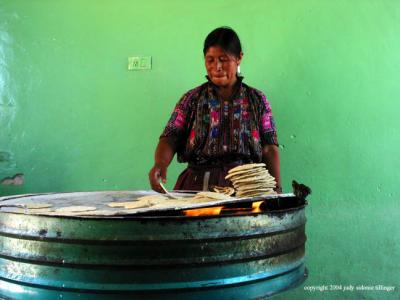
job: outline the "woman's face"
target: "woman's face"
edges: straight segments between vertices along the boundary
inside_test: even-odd
[[[242,52],[239,59],[233,55],[227,53],[219,46],[213,46],[208,49],[205,56],[205,65],[207,72],[208,76],[213,83],[218,86],[223,87],[231,87],[235,84],[237,77],[236,79],[237,66],[240,64],[242,56]]]

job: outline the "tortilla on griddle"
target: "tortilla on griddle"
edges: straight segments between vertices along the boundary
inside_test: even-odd
[[[231,187],[226,187],[214,186],[213,189],[215,192],[224,194],[230,196],[234,194],[235,193],[235,189]]]
[[[143,200],[139,201],[135,201],[119,202],[113,202],[107,203],[107,206],[114,208],[117,207],[123,207],[127,209],[131,209],[138,208],[147,207],[151,205],[148,200],[144,201]]]
[[[119,211],[103,210],[97,210],[93,211],[89,211],[81,212],[80,213],[79,215],[86,216],[110,216],[118,214]]]
[[[44,214],[49,213],[53,211],[53,209],[49,208],[40,208],[38,209],[29,209],[28,212],[30,214]]]
[[[150,201],[150,202],[154,200],[154,201],[161,200],[165,200],[169,199],[168,197],[161,195],[145,195],[147,196],[143,196],[136,199],[136,200],[141,201]]]
[[[147,201],[137,201],[136,203],[134,202],[127,202],[124,207],[127,209],[132,209],[148,207],[150,206],[150,203]]]
[[[54,205],[47,203],[26,203],[22,204],[23,207],[29,209],[40,209],[52,207]]]
[[[93,211],[97,209],[96,207],[90,206],[70,206],[66,207],[63,207],[56,209],[55,213],[75,213],[87,211]]]
[[[193,197],[196,198],[208,198],[212,200],[221,200],[230,199],[232,198],[228,195],[220,193],[215,192],[211,192],[203,191],[204,192],[199,192]]]

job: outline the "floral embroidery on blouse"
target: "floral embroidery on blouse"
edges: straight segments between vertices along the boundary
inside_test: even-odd
[[[164,130],[160,137],[167,137],[177,151],[179,162],[187,162],[200,163],[230,155],[240,158],[245,158],[258,163],[262,160],[262,147],[271,144],[278,145],[276,129],[270,105],[266,97],[262,92],[243,83],[240,78],[237,91],[229,102],[220,100],[217,95],[217,87],[209,81],[185,93],[178,102]]]

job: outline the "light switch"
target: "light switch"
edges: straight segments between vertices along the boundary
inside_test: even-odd
[[[151,69],[152,65],[152,61],[151,56],[136,56],[132,57],[128,57],[128,70],[147,70]]]

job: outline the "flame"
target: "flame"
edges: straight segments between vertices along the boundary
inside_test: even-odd
[[[219,215],[223,207],[224,206],[219,206],[217,207],[210,207],[195,209],[185,210],[184,213],[187,216],[204,216],[215,215]]]
[[[220,215],[223,210],[225,209],[231,211],[235,211],[232,213],[243,214],[259,213],[262,212],[262,211],[260,207],[263,201],[259,201],[257,202],[253,202],[252,204],[252,208],[233,208],[221,206],[214,207],[210,207],[195,209],[184,210],[183,212],[185,216],[195,217],[198,216],[207,216]]]
[[[250,212],[254,213],[257,213],[262,212],[262,211],[260,207],[263,202],[264,201],[260,201],[256,202],[253,202],[252,205],[252,211]]]

